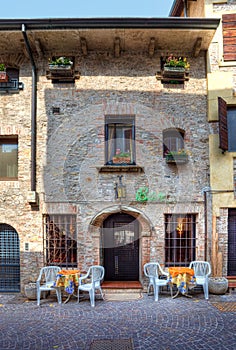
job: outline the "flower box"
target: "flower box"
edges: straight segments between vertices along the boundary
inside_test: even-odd
[[[50,71],[54,71],[59,70],[60,72],[63,71],[67,71],[72,69],[72,64],[66,64],[68,65],[62,64],[49,64],[49,69]]]
[[[188,162],[188,155],[186,154],[167,154],[166,157],[166,163],[173,164],[184,164]]]
[[[131,158],[129,157],[114,157],[112,158],[113,164],[126,164],[131,163]]]
[[[183,79],[185,78],[185,74],[186,70],[184,67],[166,66],[164,66],[163,71],[163,76],[164,78],[179,79]]]

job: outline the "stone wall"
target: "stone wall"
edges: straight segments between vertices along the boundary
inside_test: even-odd
[[[160,57],[156,54],[152,59],[143,53],[135,53],[129,52],[116,58],[106,53],[91,53],[85,58],[78,58],[78,68],[82,76],[73,84],[54,84],[45,77],[45,65],[39,65],[38,76],[37,103],[37,190],[40,204],[38,209],[32,208],[27,201],[27,193],[30,189],[30,137],[31,81],[30,64],[26,62],[20,69],[20,80],[24,82],[25,88],[19,94],[1,96],[0,104],[1,118],[1,135],[17,134],[19,138],[19,181],[0,181],[1,200],[0,213],[0,222],[9,224],[15,228],[20,238],[22,283],[36,279],[39,268],[43,263],[43,244],[42,215],[48,213],[56,214],[73,212],[77,214],[79,254],[84,260],[79,262],[81,268],[86,269],[89,264],[101,262],[99,247],[99,230],[91,234],[91,223],[100,212],[101,218],[98,227],[102,225],[102,214],[109,208],[118,212],[119,204],[114,195],[114,184],[117,180],[117,173],[102,173],[98,171],[104,164],[104,119],[106,115],[131,115],[135,117],[136,137],[136,163],[145,169],[143,173],[124,173],[123,181],[127,188],[127,197],[121,204],[124,211],[133,215],[137,210],[142,229],[141,238],[140,277],[143,264],[151,259],[158,259],[164,265],[164,213],[194,213],[198,215],[197,226],[198,258],[204,258],[204,210],[202,189],[208,185],[209,171],[208,154],[207,96],[205,70],[205,54],[201,53],[198,58],[192,58],[189,52],[184,52],[180,55],[187,56],[190,62],[190,79],[182,85],[162,85],[155,75],[160,68]],[[162,131],[173,126],[185,130],[185,148],[190,152],[189,163],[179,166],[167,165],[163,156]],[[144,185],[151,191],[164,193],[169,201],[159,202],[137,203],[135,198],[136,190]],[[30,252],[24,252],[25,242],[29,242]],[[53,107],[61,108],[59,113],[53,113]]]

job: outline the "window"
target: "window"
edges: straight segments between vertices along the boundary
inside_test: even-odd
[[[195,235],[196,227],[196,216],[191,214],[166,214],[165,217],[165,266],[188,266],[191,261],[195,259],[196,239]]]
[[[18,175],[18,140],[17,136],[0,136],[0,179],[3,180],[13,180],[17,179]]]
[[[105,134],[106,146],[105,150],[106,164],[110,165],[114,165],[125,164],[123,165],[135,164],[135,132],[134,117],[129,116],[123,117],[118,117],[108,116],[105,120]]]
[[[77,267],[77,246],[76,223],[76,215],[46,215],[44,218],[44,246],[46,261],[46,265],[57,265],[63,267]]]
[[[236,15],[235,13],[233,14],[228,14],[222,15],[222,19],[223,37],[223,45],[224,57],[224,61],[235,61],[236,59]]]
[[[184,149],[184,130],[174,129],[163,130],[163,154],[164,158],[169,152],[177,152]]]
[[[15,68],[6,68],[6,70],[8,77],[9,81],[14,80],[20,81],[19,80],[19,69]]]
[[[219,128],[220,146],[219,146],[223,151],[227,151],[236,152],[236,135],[235,131],[236,127],[236,106],[227,106],[227,103],[223,99],[219,97],[218,100],[219,122]]]

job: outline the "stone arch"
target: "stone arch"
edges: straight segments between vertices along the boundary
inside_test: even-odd
[[[125,213],[130,215],[137,219],[141,225],[142,231],[146,235],[150,235],[153,230],[153,224],[152,224],[150,219],[147,217],[145,213],[138,209],[130,206],[123,206],[118,205],[109,207],[103,209],[95,215],[92,219],[90,223],[90,227],[95,227],[91,230],[98,228],[100,229],[104,220],[109,216],[112,214],[119,213]]]
[[[150,219],[146,215],[146,214],[139,209],[129,206],[121,205],[117,205],[109,207],[103,209],[99,212],[95,214],[90,223],[89,230],[90,234],[92,234],[94,241],[94,252],[96,255],[93,260],[97,262],[103,266],[103,251],[101,243],[102,239],[102,229],[104,220],[110,216],[114,214],[127,214],[133,217],[138,220],[140,229],[139,236],[139,279],[142,284],[144,278],[143,271],[143,267],[146,262],[150,261],[150,248],[152,236],[154,229],[153,225]]]

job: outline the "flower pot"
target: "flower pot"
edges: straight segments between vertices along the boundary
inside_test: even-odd
[[[8,76],[6,72],[4,71],[0,71],[0,82],[8,82]]]
[[[208,283],[209,287],[209,293],[214,294],[221,295],[219,294],[224,294],[227,292],[228,288],[228,280],[224,277],[209,277]]]
[[[28,299],[32,300],[36,300],[37,298],[37,290],[36,283],[30,283],[26,285],[25,286],[25,294]]]

